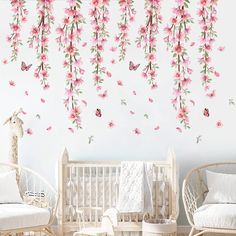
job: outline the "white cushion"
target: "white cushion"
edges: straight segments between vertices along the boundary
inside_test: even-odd
[[[209,191],[204,202],[204,204],[215,203],[236,203],[236,190],[235,185],[236,187],[236,175],[232,174],[215,173],[207,170],[206,172],[207,184]]]
[[[5,173],[0,173],[0,203],[23,203],[22,199],[20,195],[19,190],[16,179],[16,172],[14,169],[13,171],[3,172]]]
[[[232,229],[236,229],[236,204],[207,204],[198,208],[195,212],[193,216],[194,224],[197,226],[202,227],[223,228]]]
[[[24,204],[0,204],[0,231],[3,230],[15,229],[29,227],[39,226],[48,224],[50,217],[50,213],[48,209],[35,207],[35,206]]]

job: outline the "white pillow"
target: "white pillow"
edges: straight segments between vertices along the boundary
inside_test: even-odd
[[[226,174],[213,172],[206,170],[206,174],[207,184],[209,191],[205,199],[204,204],[219,203],[236,203],[236,175],[234,174]]]
[[[2,173],[0,173],[0,203],[23,203],[22,199],[20,195],[19,190],[16,179],[16,171],[14,170],[15,171],[10,171]]]

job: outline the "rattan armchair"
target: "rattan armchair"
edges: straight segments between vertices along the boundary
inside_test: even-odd
[[[187,219],[192,228],[188,236],[195,236],[202,235],[205,233],[215,233],[232,234],[236,234],[236,228],[234,229],[203,227],[196,226],[193,219],[193,215],[198,208],[203,205],[203,202],[208,192],[208,189],[206,181],[206,173],[205,175],[206,170],[209,170],[217,172],[226,173],[236,174],[236,161],[231,161],[227,162],[223,162],[213,163],[205,165],[192,169],[186,176],[183,182],[182,193],[182,197]]]
[[[24,235],[21,233],[28,232],[41,232],[47,235],[55,235],[51,227],[51,226],[54,221],[56,214],[58,203],[59,196],[53,187],[41,176],[32,170],[21,166],[12,164],[4,163],[0,163],[0,170],[16,170],[17,181],[19,188],[20,193],[23,200],[25,204],[33,205],[40,208],[46,208],[50,213],[50,218],[47,224],[33,227],[14,228],[5,230],[0,230],[0,235],[8,236],[9,235]]]

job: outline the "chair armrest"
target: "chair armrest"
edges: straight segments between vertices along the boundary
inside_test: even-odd
[[[57,192],[46,179],[45,179],[37,173],[30,169],[23,167],[22,167],[19,174],[19,180],[18,182],[19,188],[21,195],[28,204],[36,205],[37,207],[44,208],[48,209],[50,212],[50,217],[49,224],[50,226],[53,222],[55,218],[59,200],[59,196]]]
[[[195,211],[197,208],[197,199],[198,199],[196,191],[195,192],[193,186],[185,179],[183,182],[182,193],[182,197],[185,211],[188,221],[191,226],[194,226],[193,217],[193,215]]]

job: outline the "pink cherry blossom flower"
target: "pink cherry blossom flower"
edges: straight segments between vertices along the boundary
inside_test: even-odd
[[[140,129],[138,128],[136,128],[133,130],[136,135],[140,135],[141,133]]]
[[[174,7],[172,12],[173,14],[170,20],[170,23],[164,29],[166,36],[164,39],[167,45],[167,49],[170,49],[172,56],[171,65],[175,71],[174,76],[174,80],[173,97],[170,101],[177,112],[177,118],[180,124],[185,128],[190,128],[189,121],[189,112],[186,105],[188,102],[188,97],[189,91],[188,86],[191,82],[191,78],[187,76],[192,74],[192,69],[189,68],[190,62],[188,54],[187,42],[189,41],[189,35],[191,31],[190,25],[192,21],[191,15],[189,13],[189,3],[184,0],[176,0],[176,6]]]
[[[44,53],[43,52],[40,56],[40,60],[43,62],[46,62],[48,59],[46,54]]]
[[[14,81],[12,80],[10,80],[9,83],[9,85],[14,87],[16,85]]]
[[[67,53],[72,56],[75,54],[76,50],[74,46],[72,45],[71,45],[67,47],[66,50]]]
[[[153,53],[149,53],[148,56],[148,61],[153,62],[156,58],[155,54]]]
[[[52,8],[53,0],[41,0],[37,2],[37,23],[31,27],[30,36],[28,39],[28,43],[29,47],[31,47],[35,49],[38,60],[39,61],[34,74],[35,78],[39,78],[43,88],[43,89],[47,89],[50,87],[48,82],[50,66],[48,63],[48,59],[47,56],[49,51],[48,48],[48,38],[51,33],[51,27],[55,20],[52,14]],[[29,12],[25,11],[23,12],[27,13]],[[47,17],[44,16],[47,15]]]
[[[123,81],[122,80],[118,80],[117,83],[118,84],[116,85],[123,86]]]
[[[110,128],[113,128],[115,125],[113,121],[110,121],[108,124],[109,129]]]
[[[113,76],[112,75],[111,72],[107,71],[106,74],[109,78]]]
[[[145,3],[145,13],[146,11],[145,20],[145,24],[140,26],[139,31],[139,35],[136,40],[136,46],[139,48],[143,48],[145,55],[145,57],[147,61],[145,66],[142,71],[142,77],[146,79],[150,85],[151,89],[153,89],[157,88],[157,81],[156,81],[158,66],[157,57],[156,59],[157,51],[157,39],[159,32],[159,25],[160,25],[162,21],[161,10],[161,0],[146,0]],[[169,29],[164,29],[167,30]]]
[[[180,45],[176,45],[174,48],[174,52],[178,54],[182,54],[183,52],[183,47]]]
[[[93,27],[92,41],[92,45],[91,49],[92,55],[91,62],[95,69],[93,71],[94,77],[94,85],[97,86],[103,82],[104,80],[102,76],[107,73],[105,69],[104,70],[103,61],[103,56],[104,46],[106,43],[109,36],[106,28],[109,20],[109,8],[108,10],[109,1],[101,0],[103,1],[97,0],[92,0],[92,8],[90,11],[90,15],[92,19],[91,23]],[[108,72],[108,77],[112,75]]]
[[[223,126],[223,124],[220,120],[216,122],[216,127],[218,128],[222,128]]]
[[[216,71],[214,73],[216,77],[220,77],[220,73]]]
[[[22,26],[26,21],[27,18],[26,17],[27,13],[25,1],[18,1],[16,4],[15,0],[13,0],[12,2],[11,0],[11,5],[12,9],[11,9],[13,13],[11,23],[10,22],[11,33],[7,38],[7,42],[9,43],[12,50],[11,57],[11,61],[16,61],[18,56],[19,49],[22,44],[21,35],[21,30]]]
[[[199,63],[202,67],[201,73],[202,75],[202,84],[205,91],[206,89],[204,88],[209,88],[213,81],[212,77],[215,75],[216,76],[220,74],[214,74],[215,70],[211,69],[213,68],[211,64],[211,52],[213,48],[213,43],[215,42],[215,38],[217,37],[215,29],[214,30],[215,23],[217,20],[216,14],[217,14],[216,6],[217,1],[204,0],[200,0],[199,3],[200,6],[197,12],[199,18],[199,22],[201,29],[200,38],[200,42],[199,51],[201,55],[199,59]],[[213,97],[214,96],[209,96],[209,92],[208,94],[205,94],[209,97]]]
[[[31,128],[27,128],[25,132],[29,135],[32,135],[33,133],[32,129]]]

